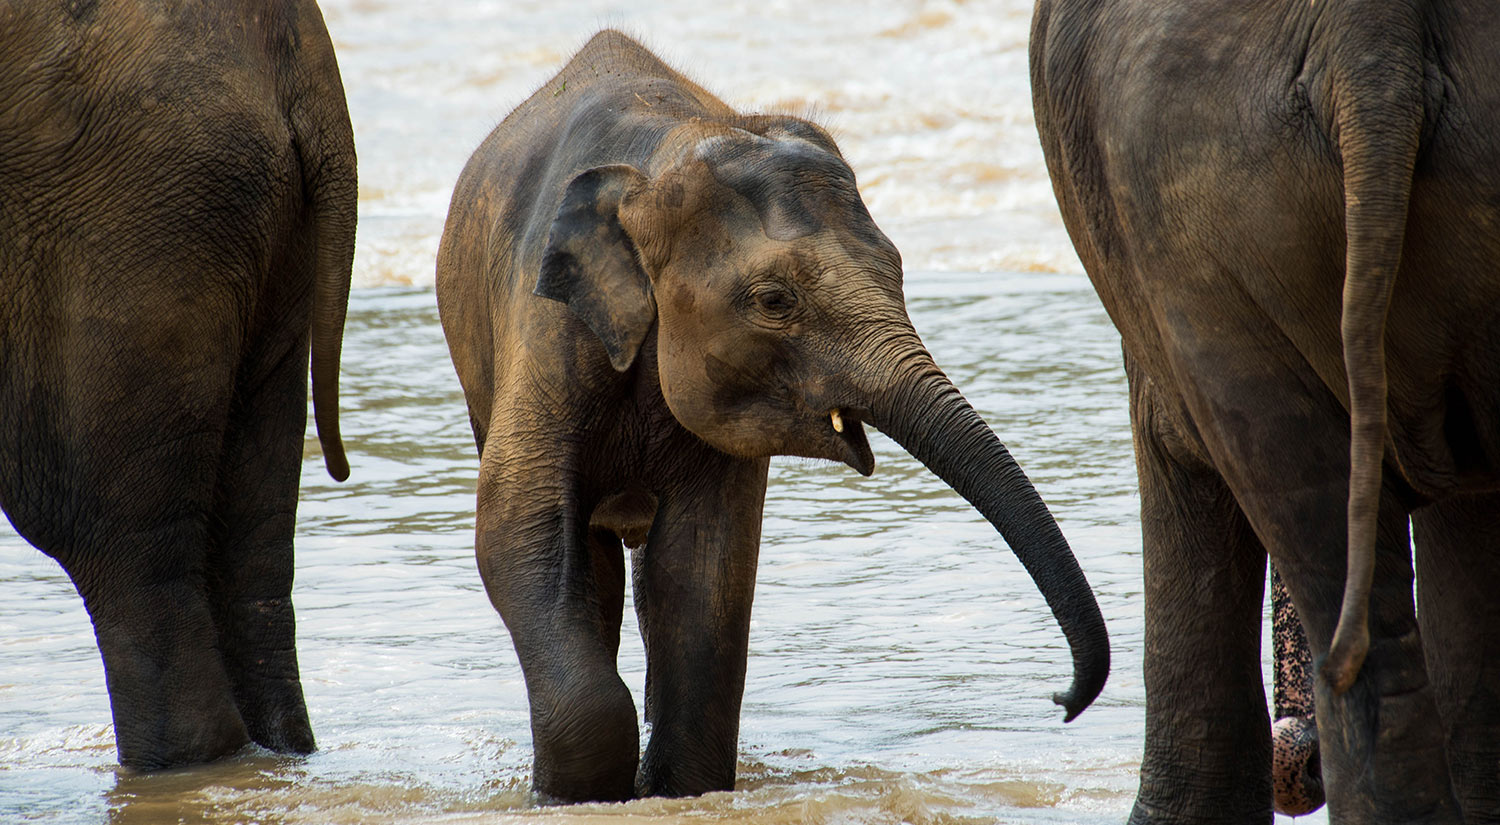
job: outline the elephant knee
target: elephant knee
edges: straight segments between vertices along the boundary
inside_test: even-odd
[[[639,737],[634,703],[625,685],[612,675],[609,681],[575,685],[547,696],[533,696],[531,701],[534,748],[534,790],[544,798],[561,802],[618,801],[632,798],[639,755]]]

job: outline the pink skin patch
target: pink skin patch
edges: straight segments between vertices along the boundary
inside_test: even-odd
[[[1289,816],[1299,816],[1317,810],[1325,801],[1314,707],[1314,671],[1304,630],[1289,597],[1273,564],[1271,573],[1272,593],[1274,668],[1274,710],[1272,768],[1273,804],[1276,811]]]
[[[1321,778],[1317,731],[1313,720],[1302,717],[1288,717],[1276,721],[1272,728],[1273,739],[1272,774],[1275,810],[1283,815],[1300,816],[1313,812],[1323,805],[1325,800]]]

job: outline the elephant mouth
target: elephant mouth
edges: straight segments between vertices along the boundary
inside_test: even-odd
[[[874,469],[874,457],[863,428],[863,412],[848,408],[833,408],[824,420],[823,424],[837,458],[863,476],[870,476]]]

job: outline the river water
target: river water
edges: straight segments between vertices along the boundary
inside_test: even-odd
[[[330,480],[309,437],[299,512],[296,599],[302,679],[321,750],[305,758],[254,752],[195,769],[142,777],[117,768],[101,665],[83,605],[57,566],[0,524],[0,820],[69,823],[675,823],[694,822],[840,823],[1119,822],[1127,814],[1137,781],[1143,714],[1138,511],[1118,338],[1079,269],[1056,214],[1030,117],[1024,55],[1030,5],[1023,1],[862,4],[847,2],[486,2],[426,4],[325,0],[356,128],[361,166],[360,237],[345,349],[343,422],[354,475],[343,485]],[[454,177],[482,136],[602,24],[630,30],[735,106],[810,112],[834,129],[875,217],[905,254],[910,313],[932,352],[1015,454],[1050,504],[1097,593],[1112,635],[1115,671],[1098,702],[1068,726],[1048,697],[1070,679],[1066,644],[1032,583],[992,529],[960,499],[888,440],[871,432],[879,468],[868,480],[841,466],[784,458],[772,462],[741,733],[738,788],[700,798],[538,809],[529,795],[530,737],[524,684],[507,634],[485,597],[471,556],[476,454],[433,304],[432,261]],[[628,603],[619,667],[640,708],[644,660]]]

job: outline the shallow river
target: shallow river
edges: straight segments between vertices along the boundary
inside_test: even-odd
[[[296,602],[303,683],[321,750],[303,759],[252,753],[206,767],[145,777],[117,769],[102,669],[82,604],[57,566],[0,524],[0,820],[67,823],[704,822],[1121,822],[1133,797],[1142,733],[1140,557],[1134,477],[1117,337],[1082,275],[1057,218],[1030,118],[1024,61],[1028,2],[890,3],[877,10],[850,2],[408,3],[330,0],[323,4],[339,49],[361,156],[361,228],[344,361],[344,425],[354,476],[345,484],[331,482],[309,437],[298,532]],[[1066,727],[1048,697],[1069,682],[1067,647],[1034,586],[999,538],[965,503],[890,442],[872,433],[879,469],[867,480],[840,466],[782,458],[772,463],[741,734],[738,788],[698,799],[538,809],[529,796],[530,739],[524,686],[510,641],[484,595],[472,558],[475,451],[433,306],[432,260],[454,176],[484,133],[604,23],[632,30],[737,106],[812,112],[835,129],[875,217],[904,251],[911,315],[938,360],[1007,443],[1050,503],[1098,594],[1113,640],[1114,673],[1096,705]],[[628,603],[619,667],[640,708],[644,661]]]

